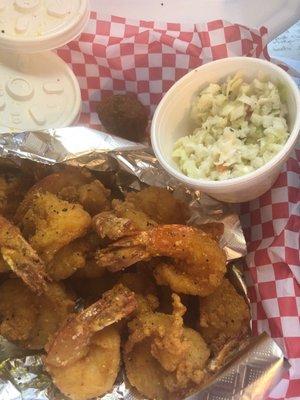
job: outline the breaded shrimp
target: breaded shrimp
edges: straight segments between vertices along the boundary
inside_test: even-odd
[[[148,214],[143,211],[139,209],[133,204],[131,202],[116,200],[116,199],[112,201],[112,208],[114,212],[118,217],[122,218],[126,218],[130,220],[135,228],[139,231],[147,230],[151,228],[156,226],[157,224],[154,219],[151,218]]]
[[[158,224],[142,211],[136,209],[132,203],[125,201],[123,202],[119,200],[112,200],[112,210],[110,211],[100,213],[93,218],[93,225],[100,238],[107,238],[111,240],[116,240],[133,234],[139,231],[147,230],[157,225]]]
[[[20,203],[23,199],[27,190],[28,190],[32,183],[32,181],[29,176],[17,170],[10,168],[0,171],[0,214],[5,217],[11,219],[14,215],[14,214]]]
[[[85,243],[81,239],[77,239],[60,249],[54,256],[51,261],[47,264],[46,268],[49,275],[53,280],[58,281],[66,279],[75,273],[79,269],[83,268],[85,265]]]
[[[18,276],[35,292],[39,294],[44,293],[47,289],[49,279],[46,273],[45,266],[37,254],[22,236],[19,229],[8,221],[4,217],[0,216],[0,251],[4,260],[11,270]]]
[[[48,366],[47,369],[53,379],[54,384],[59,388],[61,392],[73,400],[85,400],[95,398],[102,395],[111,390],[118,375],[120,364],[120,335],[117,328],[113,326],[110,326],[95,334],[92,338],[89,345],[89,350],[85,357],[79,359],[75,362],[64,367],[60,367]]]
[[[168,392],[164,384],[164,379],[166,378],[167,374],[157,360],[151,355],[151,345],[150,340],[145,340],[136,344],[130,353],[125,352],[123,355],[125,366],[126,375],[130,383],[137,391],[148,399],[163,400],[168,399]]]
[[[95,230],[101,239],[107,238],[111,240],[116,240],[123,237],[127,236],[136,232],[137,230],[131,220],[127,218],[120,218],[115,215],[113,211],[105,211],[93,217],[93,225]]]
[[[224,233],[224,224],[222,223],[217,222],[213,222],[211,223],[202,224],[202,225],[198,227],[204,232],[211,236],[214,240],[219,241],[222,236]]]
[[[91,260],[93,259],[94,253],[99,245],[99,239],[95,233],[91,232],[84,237],[76,239],[59,250],[48,264],[46,264],[47,273],[51,276],[51,278],[57,281],[64,279],[66,279],[75,273],[76,271],[81,270],[81,276],[86,277],[92,274],[92,277],[101,276],[100,271],[104,274],[105,270],[98,267],[95,262],[91,266]]]
[[[96,258],[98,265],[104,267],[113,272],[118,271],[136,263],[137,261],[148,260],[154,257],[168,257],[172,259],[167,274],[163,272],[162,266],[167,264],[158,265],[155,270],[155,276],[159,284],[171,285],[173,290],[187,294],[206,296],[213,292],[220,284],[226,271],[226,260],[225,255],[216,242],[210,236],[198,229],[182,225],[177,225],[165,225],[159,226],[113,243],[107,248],[98,252]],[[180,284],[184,279],[184,285]]]
[[[164,400],[176,398],[179,393],[183,397],[190,388],[199,385],[205,377],[204,369],[210,353],[208,348],[198,332],[184,326],[182,317],[186,310],[177,295],[173,295],[173,304],[174,310],[172,315],[160,313],[151,313],[141,314],[128,324],[130,333],[124,349],[124,357],[126,370],[128,378],[131,384],[137,388],[140,393],[152,399]],[[154,382],[148,381],[147,377],[151,377],[155,380]],[[145,345],[143,355],[142,350],[141,344]]]
[[[44,193],[36,193],[31,200],[31,203],[20,222],[19,226],[24,236],[45,262],[49,262],[52,259],[56,252],[77,238],[84,236],[87,232],[91,224],[91,216],[78,204],[73,204],[60,199],[55,195],[49,192]]]
[[[94,215],[110,208],[110,203],[109,198],[110,194],[110,190],[106,189],[100,181],[93,178],[91,174],[87,171],[83,172],[76,169],[71,169],[48,175],[31,188],[20,205],[15,216],[15,221],[20,223],[30,206],[37,193],[51,193],[57,196],[59,199],[67,201],[71,203],[80,203],[86,211],[92,215]]]
[[[168,190],[164,188],[154,187],[150,186],[138,192],[131,192],[126,195],[126,202],[133,204],[136,210],[142,211],[159,224],[185,224],[187,211],[185,204],[176,199]]]
[[[136,302],[134,293],[120,284],[105,293],[100,300],[78,314],[74,314],[57,332],[53,339],[49,343],[46,349],[48,353],[45,360],[47,366],[64,367],[69,365],[83,357],[88,353],[90,341],[94,334],[122,319],[130,314],[136,307]]]
[[[120,362],[120,336],[116,327],[112,325],[128,315],[136,309],[136,302],[133,293],[121,285],[117,285],[111,290],[105,293],[102,298],[81,313],[72,316],[57,332],[46,348],[47,354],[44,361],[46,369],[52,377],[56,385],[62,392],[73,400],[85,400],[102,395],[111,389],[117,376]]]
[[[19,280],[17,279],[9,279],[0,285],[0,334],[8,340],[15,342],[20,342],[28,340],[37,320],[37,309],[33,300],[34,296],[30,289]]]
[[[239,334],[244,328],[249,329],[249,325],[250,317],[249,308],[242,296],[238,294],[232,284],[225,278],[217,290],[206,298],[200,299],[200,331],[205,340],[212,348],[214,352],[218,352],[226,342]]]
[[[134,272],[126,272],[121,275],[118,281],[120,283],[127,287],[134,292],[136,297],[137,303],[137,308],[136,312],[140,314],[155,311],[159,306],[159,302],[158,297],[157,288],[154,281],[152,276],[144,271],[140,271]]]
[[[0,255],[0,274],[2,273],[6,273],[10,271],[10,269],[8,265],[5,261],[2,255]]]
[[[71,295],[66,292],[63,286],[56,284],[49,284],[49,296],[39,296],[31,291],[20,279],[7,279],[0,287],[0,334],[8,340],[12,341],[25,348],[34,349],[42,349],[47,342],[50,336],[54,334],[60,325],[73,310],[75,304]]]

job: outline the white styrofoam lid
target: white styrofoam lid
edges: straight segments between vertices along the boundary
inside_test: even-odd
[[[67,43],[80,34],[89,18],[89,5],[88,0],[0,0],[0,50],[7,50],[19,53],[34,53],[57,48]]]
[[[103,0],[91,0],[91,6],[93,10],[98,10],[103,15],[115,15],[128,18],[160,21],[169,22],[189,22],[196,23],[207,22],[216,19],[223,19],[235,23],[239,23],[250,27],[257,28],[263,25],[268,28],[270,40],[278,35],[285,30],[300,18],[300,0],[210,0]]]
[[[72,124],[76,119],[79,114],[81,105],[81,97],[79,85],[75,76],[68,66],[55,54],[51,52],[45,52],[38,54],[24,55],[10,54],[8,58],[3,52],[0,52],[0,132],[20,131],[63,127]]]

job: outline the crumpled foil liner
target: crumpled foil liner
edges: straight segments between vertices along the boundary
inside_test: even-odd
[[[15,163],[21,165],[20,159],[26,159],[40,163],[52,165],[63,163],[78,167],[83,167],[103,173],[111,173],[119,190],[139,190],[146,185],[166,187],[173,192],[176,197],[184,201],[189,205],[190,215],[189,223],[196,226],[207,222],[222,222],[224,226],[224,234],[220,243],[226,254],[229,265],[228,276],[239,292],[244,295],[248,302],[246,286],[242,276],[242,258],[246,253],[246,245],[238,216],[233,206],[217,201],[197,191],[185,187],[162,169],[153,154],[151,148],[146,145],[135,143],[84,127],[73,127],[45,131],[2,134],[0,138],[0,157],[10,159]],[[261,400],[279,380],[283,372],[288,366],[279,347],[268,335],[264,334],[250,340],[248,335],[240,341],[239,345],[231,355],[230,360],[221,370],[217,370],[210,381],[198,393],[191,396],[188,400],[223,400],[234,399]],[[22,350],[0,337],[0,400],[65,400],[54,386],[50,378],[43,370],[42,355]],[[127,384],[122,369],[112,391],[101,398],[101,400],[136,400],[142,398]]]

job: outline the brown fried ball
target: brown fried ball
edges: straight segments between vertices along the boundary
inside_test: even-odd
[[[138,141],[142,139],[148,124],[148,112],[144,105],[132,94],[126,94],[124,95],[112,95],[101,100],[97,110],[100,121],[108,132],[118,136],[120,136],[129,140]]]

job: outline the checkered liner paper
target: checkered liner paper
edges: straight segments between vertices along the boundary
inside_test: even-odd
[[[135,92],[140,100],[153,111],[165,92],[181,77],[191,69],[209,61],[230,56],[248,56],[266,58],[267,29],[263,27],[257,30],[219,20],[206,23],[193,24],[159,23],[148,21],[134,21],[119,17],[104,17],[93,10],[90,20],[80,38],[56,51],[71,67],[79,80],[83,103],[80,123],[96,128],[100,126],[96,111],[96,106],[101,97],[113,93]],[[300,399],[300,263],[299,259],[300,203],[299,177],[300,169],[300,150],[299,148],[287,163],[279,178],[271,190],[260,198],[241,206],[241,214],[248,246],[247,269],[246,274],[252,309],[253,329],[255,335],[266,330],[280,344],[290,362],[292,368],[270,395],[270,399]]]

